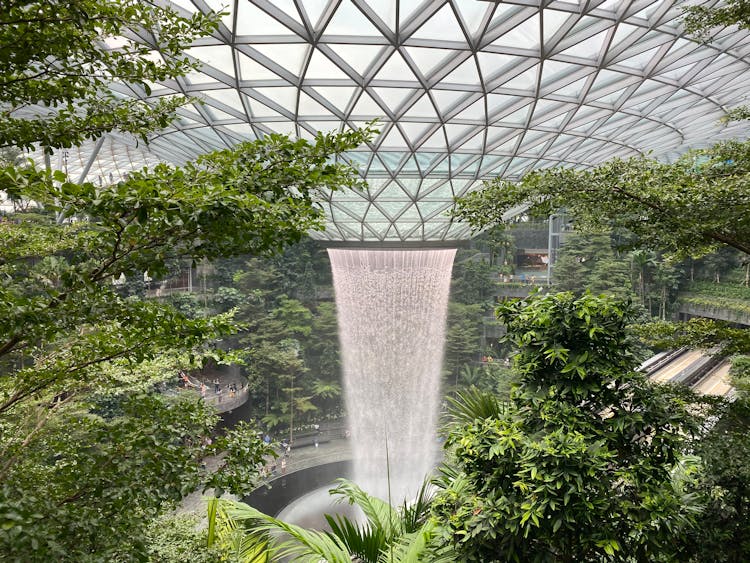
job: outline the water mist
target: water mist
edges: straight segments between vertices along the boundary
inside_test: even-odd
[[[416,494],[423,479],[436,464],[436,428],[440,397],[440,379],[444,347],[447,306],[454,249],[426,250],[361,250],[329,249],[334,281],[343,366],[345,399],[351,433],[355,482],[374,495],[397,503]]]

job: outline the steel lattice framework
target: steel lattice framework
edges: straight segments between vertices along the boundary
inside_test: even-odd
[[[490,177],[518,178],[530,170],[555,166],[588,167],[613,157],[651,153],[663,160],[723,138],[746,138],[750,125],[720,125],[725,110],[745,102],[750,82],[750,33],[732,28],[716,30],[705,44],[686,36],[681,28],[679,2],[642,0],[537,1],[421,0],[177,0],[168,3],[182,14],[213,10],[226,11],[217,33],[196,43],[186,54],[204,64],[200,73],[153,86],[151,96],[167,96],[178,92],[199,97],[204,103],[182,108],[175,126],[154,136],[148,149],[113,150],[122,139],[109,139],[68,156],[67,166],[93,176],[111,173],[104,150],[117,168],[156,158],[178,163],[202,153],[275,132],[310,138],[317,132],[359,126],[377,117],[382,131],[372,144],[347,155],[369,182],[367,191],[339,193],[327,197],[328,227],[318,238],[353,241],[435,241],[467,238],[467,226],[450,223],[445,215],[454,199]],[[126,85],[113,85],[121,95],[147,98],[146,91]]]

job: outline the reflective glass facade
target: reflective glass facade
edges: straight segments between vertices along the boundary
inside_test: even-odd
[[[361,126],[370,119],[380,118],[381,133],[372,144],[348,155],[369,183],[364,193],[337,193],[324,202],[329,216],[328,231],[315,235],[328,240],[371,241],[434,241],[467,238],[467,226],[449,223],[445,215],[453,200],[488,177],[518,178],[530,170],[554,166],[588,167],[613,157],[647,154],[665,159],[724,138],[746,138],[749,124],[722,125],[719,121],[726,110],[745,102],[750,85],[750,34],[733,28],[717,30],[704,44],[684,35],[677,2],[640,0],[543,1],[408,0],[177,0],[168,3],[184,14],[212,9],[225,11],[218,33],[195,44],[186,54],[203,63],[202,70],[183,79],[153,86],[151,96],[167,96],[179,91],[204,101],[182,109],[175,126],[155,136],[148,149],[132,146],[121,152],[128,140],[115,137],[67,155],[67,165],[74,177],[91,161],[89,177],[121,174],[127,167],[160,159],[178,163],[207,151],[277,131],[310,139],[316,132]],[[145,91],[124,85],[113,86],[121,95],[146,97]]]

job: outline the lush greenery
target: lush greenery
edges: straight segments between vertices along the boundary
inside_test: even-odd
[[[650,385],[637,371],[626,328],[634,313],[626,304],[609,298],[561,293],[498,306],[498,316],[507,326],[509,337],[520,350],[515,362],[521,376],[507,406],[483,407],[478,415],[468,415],[465,407],[449,433],[447,444],[451,454],[441,491],[433,506],[445,539],[457,552],[456,561],[537,561],[670,560],[675,540],[685,530],[697,509],[693,500],[674,482],[673,474],[679,463],[687,441],[700,428],[689,411],[689,405],[698,400],[688,393]]]
[[[245,504],[223,500],[210,508],[210,517],[217,522],[210,526],[209,543],[221,546],[231,553],[241,555],[240,561],[262,563],[266,561],[265,557],[291,557],[295,560],[324,561],[331,563],[349,563],[354,560],[364,563],[417,563],[423,561],[446,563],[453,561],[452,553],[440,549],[436,542],[436,522],[429,520],[430,498],[425,483],[413,501],[396,508],[364,491],[356,485],[346,480],[339,480],[337,486],[330,491],[332,495],[360,509],[365,519],[360,522],[340,514],[333,516],[325,515],[332,532],[321,532],[304,529],[268,516]]]
[[[195,394],[174,391],[177,370],[199,367],[206,357],[219,360],[227,354],[210,343],[239,331],[231,310],[238,295],[225,291],[217,308],[226,312],[213,316],[190,315],[166,301],[143,299],[144,288],[122,287],[112,281],[161,278],[180,260],[198,261],[275,252],[322,225],[322,211],[314,202],[320,190],[358,185],[352,170],[332,158],[367,139],[370,129],[336,135],[320,135],[312,143],[276,135],[203,156],[180,167],[160,165],[151,170],[133,171],[128,178],[111,186],[81,183],[19,161],[13,150],[4,156],[0,172],[0,188],[18,205],[18,212],[0,222],[0,299],[5,313],[0,324],[0,545],[5,559],[21,561],[106,561],[145,558],[144,530],[153,519],[198,486],[242,493],[255,484],[258,468],[270,450],[257,437],[255,428],[245,424],[208,444],[216,420]],[[147,90],[149,82],[178,76],[194,67],[178,52],[198,35],[212,32],[215,16],[178,17],[173,11],[135,2],[3,3],[0,13],[1,54],[0,145],[65,147],[116,129],[144,136],[166,124],[179,99],[153,104],[134,103],[104,92],[114,78]],[[150,49],[128,42],[111,51],[98,39],[111,40],[133,26],[160,46],[164,63],[154,62]],[[225,455],[218,471],[208,474],[201,465],[204,457],[220,452]],[[37,112],[29,106],[38,102],[53,109]]]
[[[703,150],[687,154],[670,165],[646,158],[614,159],[589,170],[577,170],[557,168],[532,172],[517,182],[496,179],[485,183],[484,188],[459,199],[456,217],[468,221],[477,228],[503,223],[503,214],[517,205],[530,204],[529,213],[546,216],[563,207],[568,209],[575,218],[577,228],[600,231],[616,228],[631,233],[623,243],[649,249],[666,251],[680,256],[701,255],[724,243],[750,255],[750,215],[746,212],[750,205],[748,182],[750,175],[750,142],[727,141]]]
[[[188,101],[184,96],[163,97],[146,101],[115,94],[112,90],[112,82],[133,88],[145,97],[151,93],[151,85],[156,81],[184,75],[197,66],[181,53],[195,38],[212,34],[219,17],[198,12],[188,18],[181,17],[172,9],[132,0],[78,0],[74,2],[6,0],[0,6],[0,146],[32,148],[36,145],[48,147],[70,147],[113,130],[123,131],[145,138],[149,132],[170,124],[176,108]]]

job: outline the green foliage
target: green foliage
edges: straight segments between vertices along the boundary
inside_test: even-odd
[[[737,400],[723,404],[716,412],[717,421],[704,439],[699,442],[695,451],[702,461],[702,469],[700,477],[700,489],[706,505],[686,543],[681,559],[699,562],[725,562],[740,563],[746,561],[750,548],[750,464],[750,405],[746,394]]]
[[[630,305],[611,298],[561,293],[500,305],[496,314],[507,325],[508,337],[520,350],[514,361],[520,376],[507,408],[497,409],[490,397],[470,396],[453,404],[453,424],[446,443],[452,457],[433,506],[445,541],[458,552],[457,561],[537,561],[668,560],[674,539],[684,533],[698,508],[691,494],[672,484],[672,473],[688,440],[701,426],[688,410],[699,400],[688,391],[653,386],[634,370],[636,363],[626,328],[635,313]]]
[[[516,183],[500,179],[486,182],[484,188],[458,199],[456,217],[469,222],[478,229],[503,222],[503,214],[517,205],[530,204],[530,214],[545,216],[564,206],[575,218],[577,228],[596,232],[617,228],[636,236],[630,245],[663,250],[681,256],[705,254],[720,245],[727,245],[750,255],[750,226],[748,176],[750,169],[750,142],[728,141],[684,156],[669,165],[647,158],[615,159],[588,170],[550,169],[532,172]]]
[[[146,139],[148,133],[169,124],[177,108],[189,100],[182,96],[156,98],[147,102],[115,95],[110,88],[112,82],[124,83],[146,95],[150,95],[152,82],[183,76],[198,66],[181,53],[198,37],[210,35],[217,27],[218,15],[197,13],[183,19],[172,9],[133,0],[106,1],[100,0],[79,0],[75,2],[7,0],[0,6],[0,98],[0,146],[31,148],[36,144],[48,147],[70,147],[113,130],[131,133]],[[141,44],[132,40],[133,32],[145,40]]]
[[[454,267],[451,292],[451,296],[454,301],[465,304],[473,304],[487,302],[493,298],[497,283],[492,274],[493,268],[487,261],[467,259],[461,262],[457,262]]]
[[[686,284],[683,289],[689,293],[722,298],[740,300],[750,301],[750,288],[743,286],[734,285],[722,283],[723,284],[696,281]]]
[[[7,561],[108,561],[141,557],[145,554],[144,532],[150,520],[161,512],[165,503],[175,503],[199,485],[202,475],[199,463],[201,441],[216,421],[196,399],[172,401],[163,396],[139,394],[123,399],[113,416],[99,416],[83,404],[64,399],[49,405],[40,405],[31,416],[23,418],[5,416],[2,421],[3,464],[0,491],[0,549]],[[12,434],[23,432],[18,438]]]
[[[744,328],[739,328],[727,322],[703,318],[692,318],[685,322],[679,322],[657,321],[649,323],[640,323],[632,326],[633,333],[638,336],[650,346],[659,349],[666,349],[684,346],[699,349],[709,349],[716,348],[716,353],[721,355],[744,354],[750,353],[750,331]]]
[[[702,6],[698,5],[685,7],[683,21],[687,33],[696,34],[702,37],[708,36],[712,28],[736,25],[742,29],[750,29],[750,3],[746,0],[729,0],[721,6]]]
[[[457,302],[449,302],[446,337],[444,366],[447,372],[457,378],[462,367],[466,364],[474,364],[479,358],[481,351],[481,336],[478,322],[485,307],[481,304],[468,305]]]
[[[417,563],[423,561],[446,563],[454,561],[453,556],[435,549],[435,523],[428,520],[430,500],[426,484],[422,487],[414,502],[397,509],[380,499],[373,497],[351,482],[339,479],[338,484],[330,493],[360,508],[365,517],[363,522],[355,522],[343,516],[327,517],[331,532],[319,532],[305,529],[268,516],[245,504],[222,500],[217,501],[220,518],[237,522],[236,529],[244,529],[241,535],[248,543],[268,542],[269,554],[276,558],[290,557],[296,561],[326,561],[330,563],[348,563],[353,560],[369,563]]]
[[[154,563],[184,563],[188,561],[192,563],[219,563],[223,559],[218,549],[210,549],[206,547],[206,532],[198,530],[199,522],[198,516],[181,514],[164,516],[152,521],[146,531],[146,541],[148,553],[148,561]]]

